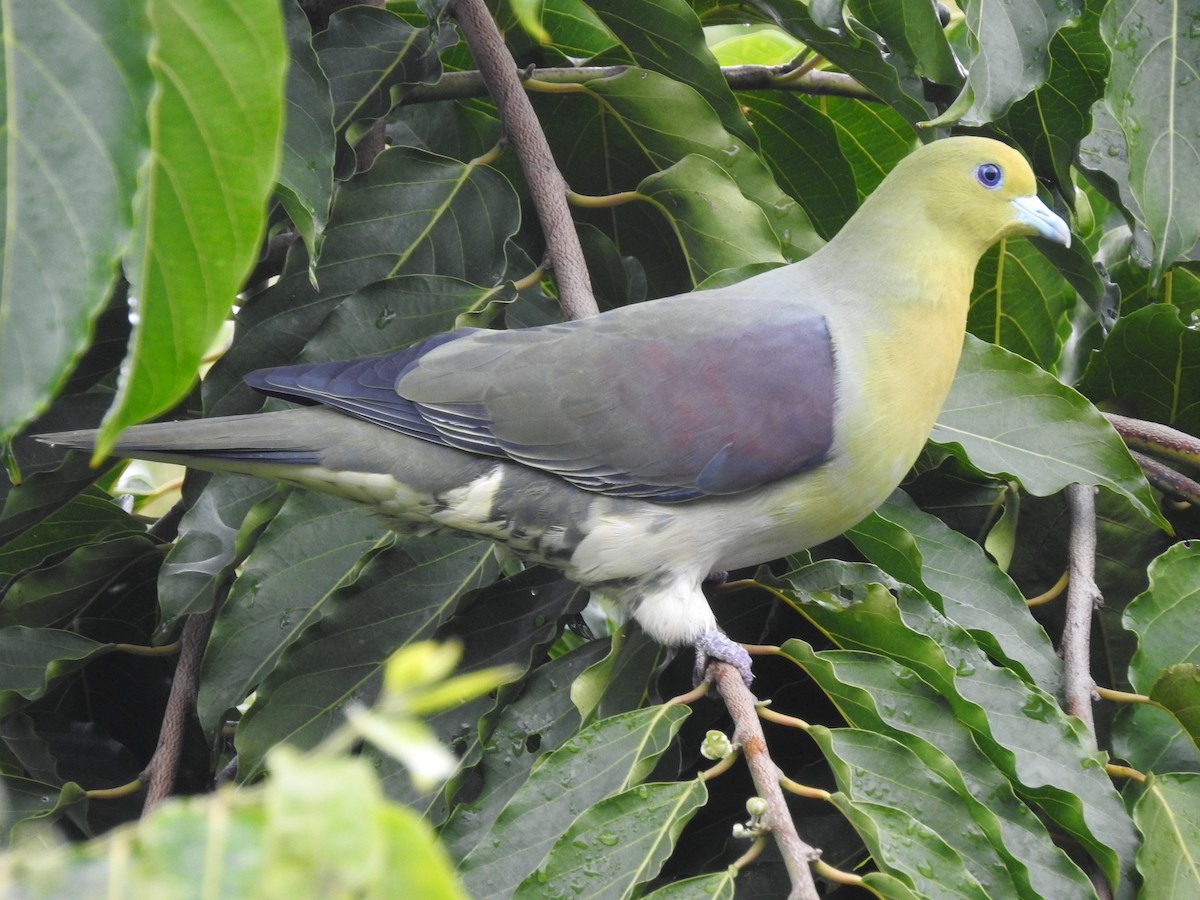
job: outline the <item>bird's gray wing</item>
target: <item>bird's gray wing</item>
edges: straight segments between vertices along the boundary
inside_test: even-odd
[[[824,317],[805,311],[766,316],[749,301],[743,308],[760,314],[716,324],[705,314],[713,305],[661,301],[574,322],[512,331],[461,329],[389,355],[348,361],[260,370],[247,378],[254,387],[279,396],[321,403],[406,434],[472,452],[505,458],[553,473],[587,490],[671,502],[746,491],[811,468],[827,456],[833,440],[836,381],[834,349]]]

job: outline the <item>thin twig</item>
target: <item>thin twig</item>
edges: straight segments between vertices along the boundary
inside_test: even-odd
[[[745,684],[738,670],[727,663],[715,662],[710,664],[709,670],[735,724],[734,739],[741,747],[758,793],[768,803],[768,811],[763,821],[770,828],[783,857],[791,879],[792,889],[788,900],[817,900],[818,895],[810,864],[819,858],[819,852],[802,841],[797,833],[780,784],[780,771],[769,754],[757,711],[758,701]]]
[[[847,97],[872,102],[879,102],[875,95],[849,75],[821,70],[812,70],[791,78],[781,66],[741,65],[721,68],[726,81],[732,90],[782,90],[809,95]],[[402,104],[409,104],[487,96],[488,92],[483,74],[477,71],[445,72],[436,84],[415,86],[405,94]],[[532,74],[519,72],[517,76],[523,80],[531,77],[543,84],[585,84],[590,81],[616,76],[627,70],[628,66],[606,66],[538,68]]]
[[[1090,639],[1092,618],[1102,598],[1095,580],[1096,540],[1095,487],[1075,484],[1065,490],[1071,517],[1069,552],[1069,577],[1061,651],[1064,662],[1066,707],[1068,712],[1080,718],[1094,738],[1095,728],[1092,707],[1095,694],[1095,684],[1090,672]]]
[[[505,133],[516,152],[544,233],[548,255],[559,290],[559,301],[566,319],[576,319],[594,315],[598,312],[583,254],[566,201],[566,183],[557,167],[541,125],[522,86],[516,65],[483,0],[454,0],[449,8],[457,20],[499,114]]]

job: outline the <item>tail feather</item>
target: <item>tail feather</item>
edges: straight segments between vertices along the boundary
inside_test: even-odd
[[[318,410],[305,408],[269,414],[258,414],[139,425],[125,430],[113,446],[112,455],[172,461],[212,460],[276,462],[301,464],[318,462],[318,449],[305,439],[311,427],[318,424],[311,414]],[[48,444],[90,451],[95,445],[98,431],[90,429],[42,434],[36,439]]]

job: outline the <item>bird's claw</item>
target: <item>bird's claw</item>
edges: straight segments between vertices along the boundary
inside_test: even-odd
[[[698,685],[707,679],[707,670],[709,662],[714,661],[724,662],[734,667],[739,673],[747,686],[751,685],[753,678],[750,655],[741,645],[731,639],[718,629],[703,633],[694,643],[696,658],[694,672],[694,682]]]

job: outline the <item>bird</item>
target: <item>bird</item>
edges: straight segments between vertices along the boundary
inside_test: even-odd
[[[394,529],[418,534],[448,531],[490,539],[612,600],[661,645],[695,647],[696,680],[704,680],[710,660],[728,662],[751,684],[749,653],[721,630],[701,588],[710,575],[767,562],[833,539],[875,510],[903,480],[924,446],[952,383],[962,346],[975,267],[985,251],[1004,237],[1037,236],[1069,247],[1069,225],[1037,197],[1035,174],[1019,151],[987,137],[957,136],[931,141],[902,159],[830,240],[811,256],[729,285],[628,305],[588,318],[521,329],[458,328],[387,355],[265,368],[245,376],[251,387],[299,405],[272,412],[133,426],[118,437],[113,455],[181,463],[196,469],[242,473],[341,496],[372,508]],[[95,430],[41,434],[42,442],[90,450]]]

